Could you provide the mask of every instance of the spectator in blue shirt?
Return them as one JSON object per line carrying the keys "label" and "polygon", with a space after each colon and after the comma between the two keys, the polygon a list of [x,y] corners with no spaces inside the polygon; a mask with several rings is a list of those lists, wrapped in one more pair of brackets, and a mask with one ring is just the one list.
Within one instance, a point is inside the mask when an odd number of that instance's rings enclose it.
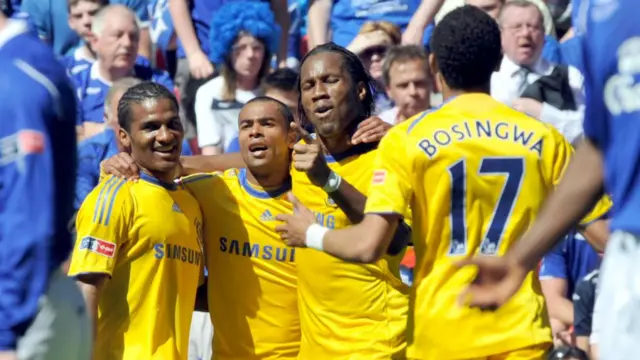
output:
{"label": "spectator in blue shirt", "polygon": [[[90,67],[96,60],[96,55],[94,51],[91,47],[91,40],[92,34],[91,29],[94,15],[102,8],[108,5],[108,0],[71,0],[69,3],[69,25],[82,40],[81,45],[75,48],[70,54],[63,57],[62,61],[66,68],[70,76],[72,76]],[[143,56],[138,55],[136,62],[141,65],[150,65],[149,59]]]}
{"label": "spectator in blue shirt", "polygon": [[[56,54],[61,57],[70,54],[72,50],[81,45],[81,38],[69,27],[69,16],[68,7],[83,0],[70,0],[67,7],[67,1],[35,0],[22,0],[21,10],[29,15],[29,19],[33,22],[41,38],[52,45]],[[149,15],[147,7],[147,0],[111,0],[107,3],[114,4],[120,4],[128,7],[135,11],[141,22],[141,40],[139,48],[140,55],[150,59],[150,45],[148,29]]]}
{"label": "spectator in blue shirt", "polygon": [[76,88],[79,101],[78,106],[78,124],[83,137],[88,137],[103,130],[103,112],[105,95],[113,82],[127,76],[131,76],[144,80],[149,80],[163,85],[173,91],[173,83],[167,73],[153,68],[147,65],[136,64],[136,56],[139,38],[139,30],[134,13],[128,8],[121,5],[110,5],[101,9],[93,18],[91,46],[97,54],[97,61],[88,68],[72,76]]}
{"label": "spectator in blue shirt", "polygon": [[8,20],[4,13],[0,13],[0,112],[4,120],[0,130],[0,256],[0,359],[50,359],[83,360],[91,357],[91,329],[83,299],[74,282],[65,276],[61,268],[70,253],[72,243],[67,224],[72,214],[75,162],[69,155],[75,151],[75,133],[74,129],[75,105],[73,89],[70,85],[63,67],[57,62],[53,52],[34,35],[30,33],[26,21]]}
{"label": "spectator in blue shirt", "polygon": [[599,255],[580,233],[574,231],[551,251],[543,257],[539,275],[543,293],[547,302],[555,337],[569,328],[574,322],[574,314],[572,298],[575,288],[579,281],[591,272],[599,267],[601,259]]}
{"label": "spectator in blue shirt", "polygon": [[[127,89],[142,82],[138,78],[126,77],[115,81],[107,93],[104,106],[105,129],[104,131],[85,140],[78,145],[78,167],[76,179],[75,202],[75,210],[78,210],[85,198],[95,186],[99,183],[100,173],[100,163],[104,160],[124,150],[120,148],[117,138],[117,134],[119,127],[117,114],[118,102]],[[182,146],[182,155],[187,156],[193,155],[191,149],[188,143],[184,140]]]}

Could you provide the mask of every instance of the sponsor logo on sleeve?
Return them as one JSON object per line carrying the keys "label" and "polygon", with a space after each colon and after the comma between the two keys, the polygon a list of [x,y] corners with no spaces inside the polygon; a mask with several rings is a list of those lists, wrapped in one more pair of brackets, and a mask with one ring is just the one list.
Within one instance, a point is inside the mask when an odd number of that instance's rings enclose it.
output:
{"label": "sponsor logo on sleeve", "polygon": [[87,236],[82,239],[80,245],[79,250],[84,250],[108,257],[113,258],[115,254],[116,249],[116,245],[115,243],[93,237]]}

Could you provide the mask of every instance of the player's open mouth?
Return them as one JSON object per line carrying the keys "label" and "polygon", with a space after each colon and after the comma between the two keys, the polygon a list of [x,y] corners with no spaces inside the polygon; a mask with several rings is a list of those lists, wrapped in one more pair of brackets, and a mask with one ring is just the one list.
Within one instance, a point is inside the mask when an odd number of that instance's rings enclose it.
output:
{"label": "player's open mouth", "polygon": [[257,143],[249,146],[249,151],[254,157],[259,158],[264,156],[268,147],[265,145],[261,143]]}
{"label": "player's open mouth", "polygon": [[154,148],[154,152],[164,157],[170,156],[174,156],[175,155],[177,151],[177,146],[175,145],[171,145],[173,146],[166,146]]}
{"label": "player's open mouth", "polygon": [[323,105],[325,106],[320,106],[318,107],[314,110],[315,114],[322,116],[324,116],[330,113],[333,108],[334,107],[327,105]]}

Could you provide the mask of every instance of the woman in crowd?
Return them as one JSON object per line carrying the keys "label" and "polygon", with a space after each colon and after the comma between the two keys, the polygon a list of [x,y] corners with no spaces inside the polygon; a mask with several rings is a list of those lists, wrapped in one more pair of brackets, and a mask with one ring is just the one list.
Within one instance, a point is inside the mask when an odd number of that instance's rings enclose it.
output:
{"label": "woman in crowd", "polygon": [[211,25],[210,41],[211,59],[219,70],[220,74],[199,88],[196,94],[195,109],[199,146],[204,154],[208,155],[221,153],[238,134],[237,119],[242,106],[257,95],[260,83],[269,70],[271,57],[278,48],[279,30],[268,3],[249,1],[226,2],[216,13]]}
{"label": "woman in crowd", "polygon": [[383,78],[383,63],[387,50],[392,46],[400,44],[401,38],[401,31],[399,27],[390,22],[384,21],[373,21],[364,23],[357,35],[347,48],[358,56],[377,84],[376,95],[376,102],[375,115],[393,107],[393,103],[389,98],[384,90],[385,86]]}

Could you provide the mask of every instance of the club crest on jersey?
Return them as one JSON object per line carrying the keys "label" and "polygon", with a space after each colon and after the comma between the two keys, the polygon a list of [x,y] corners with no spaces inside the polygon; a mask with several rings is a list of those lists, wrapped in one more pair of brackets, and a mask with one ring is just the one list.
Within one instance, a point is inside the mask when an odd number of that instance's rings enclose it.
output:
{"label": "club crest on jersey", "polygon": [[617,51],[618,59],[618,73],[612,76],[608,79],[604,88],[604,99],[606,106],[612,115],[618,115],[640,111],[640,85],[635,81],[635,77],[640,73],[640,37],[632,37],[621,44]]}
{"label": "club crest on jersey", "polygon": [[382,184],[385,182],[387,173],[386,170],[376,170],[373,175],[372,182],[372,184],[376,185],[378,184]]}
{"label": "club crest on jersey", "polygon": [[116,248],[116,244],[108,241],[89,236],[85,236],[87,237],[82,238],[80,245],[79,250],[84,250],[108,257],[113,258],[115,254]]}

